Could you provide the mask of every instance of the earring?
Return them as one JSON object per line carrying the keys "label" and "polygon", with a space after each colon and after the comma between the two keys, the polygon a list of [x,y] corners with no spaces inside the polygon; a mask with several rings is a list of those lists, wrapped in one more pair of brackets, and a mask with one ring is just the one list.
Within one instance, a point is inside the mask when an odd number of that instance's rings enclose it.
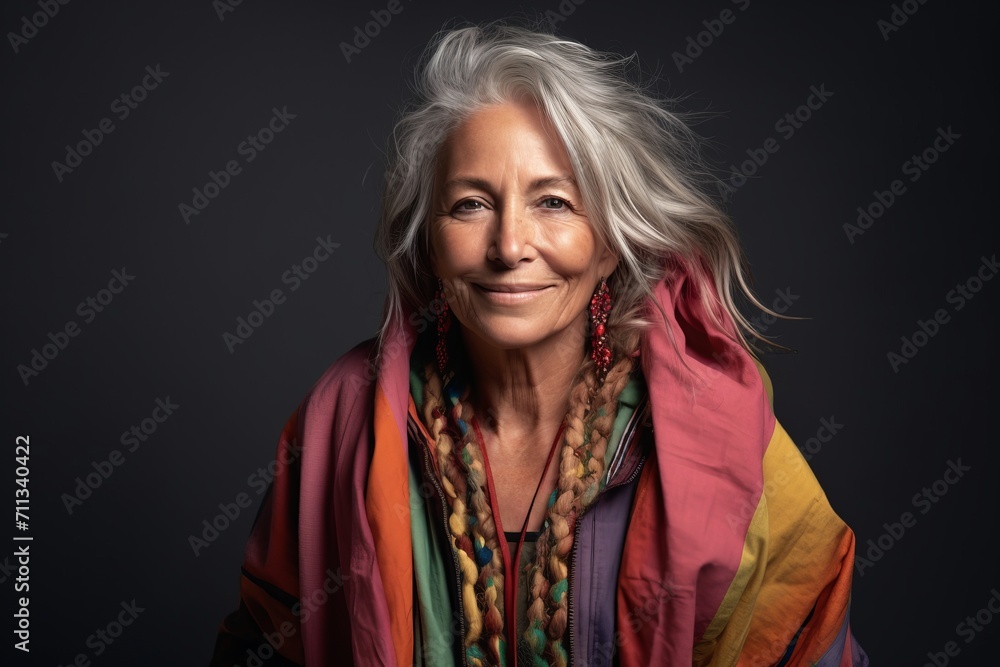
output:
{"label": "earring", "polygon": [[436,354],[439,373],[443,376],[448,363],[447,344],[447,334],[451,325],[451,320],[448,303],[445,297],[443,282],[439,277],[438,286],[434,296],[437,314],[437,337]]}
{"label": "earring", "polygon": [[612,306],[612,297],[605,278],[602,277],[600,283],[592,297],[589,308],[590,320],[592,327],[592,344],[591,357],[597,368],[597,376],[599,385],[603,383],[611,364],[612,358],[611,348],[607,344],[607,318]]}

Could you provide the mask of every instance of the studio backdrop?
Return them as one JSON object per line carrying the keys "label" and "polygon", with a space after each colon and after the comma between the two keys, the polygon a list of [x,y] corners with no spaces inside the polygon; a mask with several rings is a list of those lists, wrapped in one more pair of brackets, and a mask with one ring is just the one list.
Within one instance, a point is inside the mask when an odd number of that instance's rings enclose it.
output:
{"label": "studio backdrop", "polygon": [[991,200],[997,185],[996,7],[920,0],[844,4],[727,0],[693,3],[570,0],[476,3],[373,0],[347,2],[228,0],[145,3],[37,0],[6,2],[0,11],[3,105],[3,190],[0,244],[3,313],[2,486],[8,518],[0,527],[3,665],[206,665],[221,618],[236,607],[243,545],[272,476],[279,431],[312,384],[335,358],[375,333],[386,293],[384,267],[373,252],[387,140],[423,46],[443,27],[513,16],[540,18],[558,32],[598,49],[636,55],[636,71],[651,88],[702,118],[696,126],[725,185],[717,192],[738,228],[761,301],[796,320],[776,320],[748,311],[762,333],[785,347],[762,357],[773,381],[775,413],[805,455],[838,513],[858,537],[850,624],[859,642],[877,665],[990,665],[1000,645],[1000,577],[993,537],[997,524],[997,308],[1000,301],[997,218]]}

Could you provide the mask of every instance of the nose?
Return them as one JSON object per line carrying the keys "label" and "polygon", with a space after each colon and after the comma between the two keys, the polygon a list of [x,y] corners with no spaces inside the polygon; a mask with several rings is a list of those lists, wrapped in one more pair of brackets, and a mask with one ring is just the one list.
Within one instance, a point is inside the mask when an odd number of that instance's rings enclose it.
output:
{"label": "nose", "polygon": [[501,263],[509,268],[514,268],[522,261],[529,261],[534,258],[535,251],[533,245],[535,229],[534,222],[521,206],[506,204],[499,210],[495,221],[494,238],[488,253],[488,259]]}

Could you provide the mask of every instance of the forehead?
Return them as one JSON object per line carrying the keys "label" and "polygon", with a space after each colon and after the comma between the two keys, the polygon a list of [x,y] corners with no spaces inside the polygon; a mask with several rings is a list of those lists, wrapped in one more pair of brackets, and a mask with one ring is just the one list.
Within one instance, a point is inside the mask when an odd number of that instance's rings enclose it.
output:
{"label": "forehead", "polygon": [[483,107],[474,112],[451,132],[443,146],[438,164],[439,177],[452,177],[456,175],[481,177],[490,176],[501,179],[507,176],[534,178],[543,173],[572,173],[571,162],[567,152],[553,125],[538,107],[529,101],[519,101]]}

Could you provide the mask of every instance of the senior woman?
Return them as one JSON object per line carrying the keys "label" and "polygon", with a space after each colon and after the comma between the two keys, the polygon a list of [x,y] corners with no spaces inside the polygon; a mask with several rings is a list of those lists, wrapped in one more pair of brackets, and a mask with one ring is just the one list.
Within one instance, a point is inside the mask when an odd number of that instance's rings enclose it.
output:
{"label": "senior woman", "polygon": [[445,31],[434,40],[419,68],[416,100],[394,132],[377,245],[389,268],[389,293],[380,336],[344,355],[322,376],[285,427],[278,447],[282,465],[257,517],[246,551],[239,609],[222,623],[213,665],[866,665],[868,660],[850,633],[849,613],[854,533],[834,514],[808,466],[772,413],[769,382],[746,335],[758,336],[734,304],[739,292],[764,309],[747,287],[742,252],[726,216],[706,193],[707,171],[699,163],[696,137],[680,118],[626,77],[627,59],[615,58],[569,40],[502,24]]}

